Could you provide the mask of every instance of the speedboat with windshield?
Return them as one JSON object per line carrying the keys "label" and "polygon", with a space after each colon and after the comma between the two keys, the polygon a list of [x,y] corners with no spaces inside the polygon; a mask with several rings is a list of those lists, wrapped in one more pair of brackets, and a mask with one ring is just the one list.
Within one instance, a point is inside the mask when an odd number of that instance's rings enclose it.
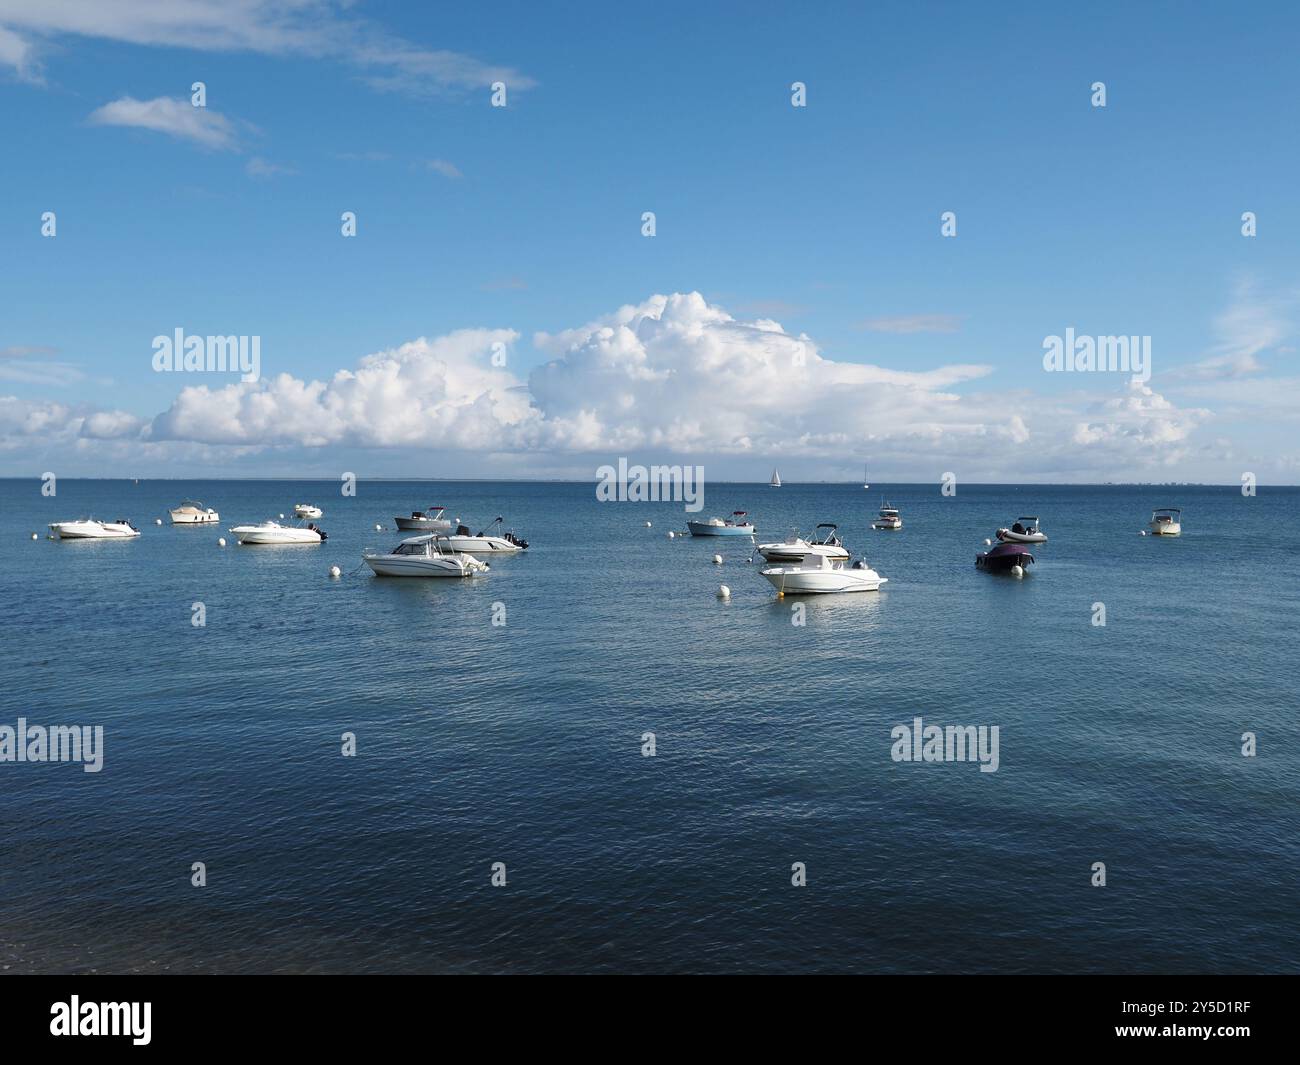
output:
{"label": "speedboat with windshield", "polygon": [[837,524],[822,523],[817,526],[812,540],[805,540],[793,533],[783,542],[758,545],[757,550],[768,562],[803,562],[806,558],[823,556],[840,561],[847,561],[851,555],[839,537]]}
{"label": "speedboat with windshield", "polygon": [[261,523],[243,525],[230,528],[229,531],[237,537],[240,545],[315,544],[320,544],[327,538],[325,532],[313,523],[297,526],[280,524],[274,520]]}
{"label": "speedboat with windshield", "polygon": [[1038,516],[1021,516],[1008,528],[999,528],[996,532],[997,539],[1005,543],[1047,543],[1047,536],[1041,530]]}
{"label": "speedboat with windshield", "polygon": [[294,511],[295,517],[302,519],[315,519],[323,516],[323,511],[319,508],[313,505],[304,503],[295,504]]}
{"label": "speedboat with windshield", "polygon": [[735,511],[729,519],[711,518],[704,521],[688,520],[688,529],[693,536],[725,536],[734,535],[753,536],[756,532],[755,526],[747,520],[747,514],[743,511]]}
{"label": "speedboat with windshield", "polygon": [[438,532],[452,529],[452,522],[442,517],[446,508],[439,506],[430,506],[424,511],[413,511],[409,517],[399,516],[394,519],[397,529],[427,532]]}
{"label": "speedboat with windshield", "polygon": [[1149,526],[1152,535],[1171,536],[1181,536],[1181,508],[1161,508],[1153,511]]}
{"label": "speedboat with windshield", "polygon": [[469,527],[462,524],[445,537],[446,545],[450,550],[471,554],[513,554],[528,549],[528,542],[515,534],[513,530],[505,531],[503,527],[503,518],[498,515],[490,525],[476,534],[472,533]]}
{"label": "speedboat with windshield", "polygon": [[376,575],[402,577],[469,577],[489,571],[489,565],[469,554],[451,549],[448,545],[448,538],[434,534],[425,534],[403,540],[388,553],[365,552],[361,558]]}
{"label": "speedboat with windshield", "polygon": [[880,509],[878,518],[873,524],[873,528],[880,530],[899,530],[904,526],[898,509],[886,501]]}
{"label": "speedboat with windshield", "polygon": [[141,532],[126,519],[119,519],[113,522],[107,522],[88,518],[74,521],[50,523],[49,527],[59,539],[125,539],[138,537]]}
{"label": "speedboat with windshield", "polygon": [[852,563],[833,560],[826,556],[818,556],[798,565],[787,565],[767,567],[759,571],[776,589],[779,596],[794,594],[817,594],[868,591],[877,591],[888,579],[882,577],[862,559]]}
{"label": "speedboat with windshield", "polygon": [[169,511],[172,524],[209,524],[219,522],[219,515],[217,511],[197,501],[185,500],[177,507]]}

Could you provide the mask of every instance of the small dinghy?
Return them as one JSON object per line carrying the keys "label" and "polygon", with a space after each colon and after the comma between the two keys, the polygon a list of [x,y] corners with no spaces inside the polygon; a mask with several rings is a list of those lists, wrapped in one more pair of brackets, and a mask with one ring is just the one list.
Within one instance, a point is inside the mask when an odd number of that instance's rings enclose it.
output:
{"label": "small dinghy", "polygon": [[997,539],[1005,543],[1047,543],[1047,537],[1041,530],[1037,516],[1022,516],[1017,519],[1010,528],[999,528],[996,533]]}
{"label": "small dinghy", "polygon": [[1017,543],[1000,543],[986,552],[978,553],[976,557],[976,567],[992,572],[1013,572],[1018,568],[1022,574],[1035,561],[1034,556]]}

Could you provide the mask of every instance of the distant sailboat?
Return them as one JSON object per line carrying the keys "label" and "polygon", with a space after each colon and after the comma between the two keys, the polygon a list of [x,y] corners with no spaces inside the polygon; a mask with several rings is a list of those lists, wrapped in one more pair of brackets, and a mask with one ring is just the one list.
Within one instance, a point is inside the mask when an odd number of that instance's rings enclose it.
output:
{"label": "distant sailboat", "polygon": [[770,484],[771,487],[777,488],[781,487],[781,482],[778,471],[774,468],[771,479]]}
{"label": "distant sailboat", "polygon": [[864,482],[862,487],[865,489],[869,489],[870,485],[867,481],[868,471],[868,467],[864,465]]}

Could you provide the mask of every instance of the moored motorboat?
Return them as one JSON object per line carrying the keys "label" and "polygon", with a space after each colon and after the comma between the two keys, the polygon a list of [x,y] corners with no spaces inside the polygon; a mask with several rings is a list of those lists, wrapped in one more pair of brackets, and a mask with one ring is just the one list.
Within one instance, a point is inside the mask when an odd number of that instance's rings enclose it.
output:
{"label": "moored motorboat", "polygon": [[805,564],[776,566],[764,568],[760,572],[775,588],[779,596],[794,594],[819,594],[878,590],[888,579],[882,577],[862,560],[850,564],[823,556],[809,558]]}
{"label": "moored motorboat", "polygon": [[219,521],[219,515],[217,511],[197,501],[185,500],[177,507],[169,511],[172,524],[209,524]]}
{"label": "moored motorboat", "polygon": [[446,508],[439,506],[430,506],[424,511],[413,511],[409,517],[399,516],[394,519],[396,526],[399,530],[416,530],[426,532],[434,532],[452,529],[452,522],[442,517]]}
{"label": "moored motorboat", "polygon": [[899,530],[904,526],[898,509],[894,507],[890,503],[884,502],[872,527],[878,530]]}
{"label": "moored motorboat", "polygon": [[316,544],[323,542],[327,537],[323,530],[311,523],[304,526],[287,526],[274,521],[243,525],[230,528],[230,532],[238,537],[239,544],[247,545]]}
{"label": "moored motorboat", "polygon": [[1153,511],[1149,526],[1152,535],[1165,536],[1181,536],[1181,512],[1180,508],[1161,508]]}
{"label": "moored motorboat", "polygon": [[125,539],[137,537],[141,534],[127,519],[119,519],[113,522],[107,522],[89,518],[66,522],[49,523],[49,527],[59,539]]}
{"label": "moored motorboat", "polygon": [[1021,516],[1014,522],[1010,528],[999,528],[996,532],[997,539],[1005,543],[1047,543],[1047,536],[1041,530],[1038,516]]}
{"label": "moored motorboat", "polygon": [[812,540],[805,540],[794,533],[783,542],[761,544],[756,548],[766,561],[777,563],[786,562],[798,563],[807,558],[825,556],[833,560],[846,561],[851,555],[838,536],[838,526],[832,523],[820,523]]}
{"label": "moored motorboat", "polygon": [[466,553],[453,550],[448,547],[448,538],[433,534],[426,534],[403,540],[389,553],[365,552],[362,558],[376,575],[403,577],[468,577],[489,571],[489,565]]}
{"label": "moored motorboat", "polygon": [[473,534],[468,527],[461,525],[453,532],[445,536],[445,545],[449,550],[471,554],[513,554],[526,550],[529,546],[528,542],[511,531],[503,531],[503,518],[498,516],[489,526],[477,534]]}
{"label": "moored motorboat", "polygon": [[1018,568],[1021,574],[1035,561],[1034,556],[1021,545],[1013,543],[999,543],[986,552],[978,553],[976,557],[976,567],[993,572],[1014,572]]}
{"label": "moored motorboat", "polygon": [[725,536],[734,535],[753,536],[756,532],[755,526],[747,520],[746,511],[735,511],[730,519],[711,518],[705,521],[691,520],[687,522],[688,529],[693,536]]}
{"label": "moored motorboat", "polygon": [[319,508],[313,505],[304,503],[295,504],[294,511],[295,517],[303,519],[315,519],[323,516],[323,511]]}

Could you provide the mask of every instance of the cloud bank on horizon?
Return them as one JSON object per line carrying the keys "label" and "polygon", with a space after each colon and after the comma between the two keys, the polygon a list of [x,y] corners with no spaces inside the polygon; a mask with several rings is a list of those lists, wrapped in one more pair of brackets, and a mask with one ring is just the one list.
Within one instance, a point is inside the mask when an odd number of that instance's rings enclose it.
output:
{"label": "cloud bank on horizon", "polygon": [[695,292],[653,296],[572,329],[534,337],[534,345],[552,357],[523,378],[496,362],[520,337],[510,329],[465,329],[366,355],[326,380],[305,380],[284,372],[214,388],[205,382],[184,386],[170,407],[150,418],[65,404],[0,399],[0,444],[6,451],[30,445],[34,437],[129,462],[165,456],[193,461],[328,449],[477,453],[526,460],[537,455],[584,472],[592,455],[677,456],[687,459],[823,460],[831,464],[865,459],[894,468],[943,470],[976,452],[993,471],[1083,476],[1103,470],[1111,477],[1172,465],[1187,455],[1195,430],[1212,416],[1203,408],[1181,408],[1145,384],[1124,379],[1107,399],[1088,392],[1047,401],[1034,393],[971,389],[991,368],[977,364],[952,364],[925,371],[904,371],[828,358],[806,334],[793,334],[771,319],[740,320]]}

